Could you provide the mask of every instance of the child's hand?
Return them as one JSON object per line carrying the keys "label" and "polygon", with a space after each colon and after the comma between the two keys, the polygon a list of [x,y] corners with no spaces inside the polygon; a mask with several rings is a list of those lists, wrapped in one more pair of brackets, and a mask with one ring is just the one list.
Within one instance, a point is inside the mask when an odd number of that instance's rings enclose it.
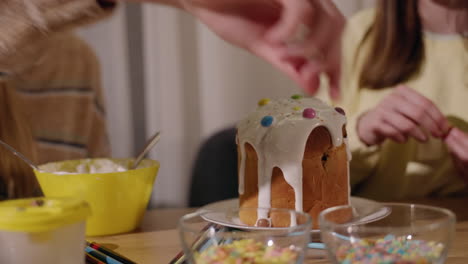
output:
{"label": "child's hand", "polygon": [[362,142],[368,145],[375,145],[381,143],[388,138],[401,143],[406,142],[410,136],[421,142],[428,141],[428,133],[437,138],[442,138],[448,133],[450,126],[447,120],[434,103],[417,92],[405,86],[399,86],[389,95],[380,102],[376,107],[365,113],[358,119],[357,129],[358,135]]}
{"label": "child's hand", "polygon": [[468,182],[468,134],[459,129],[454,127],[449,132],[446,137],[444,141],[453,157],[454,166],[459,175],[466,181]]}

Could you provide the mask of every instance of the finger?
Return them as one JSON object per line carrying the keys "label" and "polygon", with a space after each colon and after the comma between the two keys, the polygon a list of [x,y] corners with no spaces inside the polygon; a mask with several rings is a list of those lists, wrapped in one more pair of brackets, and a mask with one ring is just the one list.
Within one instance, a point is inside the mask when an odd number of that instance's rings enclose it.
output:
{"label": "finger", "polygon": [[424,118],[422,119],[424,127],[434,135],[432,136],[441,137],[445,136],[450,128],[448,121],[435,104],[430,100],[413,90],[405,86],[399,86],[397,89],[404,98],[418,107],[420,112],[415,113],[414,117],[423,116]]}
{"label": "finger", "polygon": [[[331,99],[335,100],[339,99],[340,91],[339,85],[340,81],[340,61],[326,60],[320,55],[315,55],[315,53],[306,54],[288,45],[284,47],[287,53],[284,59],[286,61],[301,61],[304,63],[293,63],[300,76],[303,81],[301,86],[310,94],[314,94],[319,85],[316,85],[318,76],[322,73],[327,74],[329,82],[329,94]],[[313,75],[313,79],[309,77]]]}
{"label": "finger", "polygon": [[325,69],[324,65],[320,62],[316,60],[312,60],[299,54],[299,55],[294,52],[289,46],[283,45],[282,48],[277,48],[282,50],[281,52],[277,52],[276,56],[280,53],[284,55],[280,57],[281,64],[289,64],[288,68],[294,68],[294,78],[300,86],[304,89],[307,94],[312,95],[316,93],[320,86],[320,75]]}
{"label": "finger", "polygon": [[406,137],[410,136],[421,142],[427,142],[428,138],[419,126],[411,120],[404,116],[399,113],[391,111],[386,112],[388,113],[383,113],[383,120],[387,123],[391,125],[403,135]]}
{"label": "finger", "polygon": [[287,49],[289,54],[296,56],[300,56],[308,58],[309,60],[313,60],[323,62],[326,58],[325,53],[317,48],[316,47],[312,42],[309,46],[309,44],[305,42],[301,42],[303,43],[286,43],[285,46]]}
{"label": "finger", "polygon": [[278,43],[280,42],[284,42],[294,37],[298,30],[300,30],[304,25],[306,20],[313,15],[313,9],[311,5],[307,1],[303,0],[294,0],[296,1],[283,0],[288,3],[283,3],[283,10],[280,18],[278,22],[267,32],[266,37],[270,41]]}
{"label": "finger", "polygon": [[[299,28],[306,28],[309,30],[298,30],[299,33],[295,33],[296,37],[290,39],[293,39],[284,43],[288,45],[292,52],[296,53],[296,54],[312,58],[319,60],[323,60],[328,59],[330,53],[335,50],[333,43],[339,42],[339,36],[341,31],[335,30],[331,22],[326,25],[326,18],[316,18],[317,22],[308,22],[310,27],[306,27],[303,23]],[[302,34],[298,34],[302,32]]]}
{"label": "finger", "polygon": [[451,129],[449,133],[445,139],[446,144],[451,148],[454,147],[458,147],[465,152],[468,153],[468,134],[459,129],[455,127]]}
{"label": "finger", "polygon": [[279,44],[275,44],[263,42],[258,42],[250,47],[250,51],[271,64],[290,78],[303,88],[306,89],[312,89],[311,92],[315,92],[315,88],[308,88],[303,78],[300,73],[302,68],[307,62],[306,58],[296,57],[289,55],[287,50],[283,45]]}
{"label": "finger", "polygon": [[344,29],[346,21],[343,15],[334,4],[331,0],[315,0],[310,2],[313,7],[314,15],[303,20],[303,23],[307,23],[310,29],[310,31],[307,39],[298,45],[300,49],[301,47],[306,53],[310,51],[311,48],[314,53],[314,49],[323,52],[322,56],[328,59],[330,51],[334,51],[336,45],[339,51],[341,34]]}
{"label": "finger", "polygon": [[458,159],[468,163],[468,155],[466,151],[466,148],[464,148],[458,144],[457,140],[456,140],[453,138],[447,138],[445,142],[446,142],[448,148],[450,153],[453,153],[457,158]]}
{"label": "finger", "polygon": [[301,87],[308,93],[306,94],[312,95],[316,94],[320,87],[320,75],[322,71],[323,70],[321,65],[313,62],[314,61],[307,61],[299,73],[299,77],[301,80]]}
{"label": "finger", "polygon": [[385,122],[380,123],[376,128],[376,132],[378,136],[378,138],[383,138],[381,139],[389,138],[399,143],[403,143],[407,141],[407,137],[391,124],[384,121]]}
{"label": "finger", "polygon": [[304,91],[310,95],[314,95],[318,90],[320,86],[320,75],[324,70],[324,65],[313,60],[308,60],[306,57],[293,55],[287,46],[281,44],[277,44],[260,41],[250,47],[250,51],[268,62],[284,73],[299,85]]}
{"label": "finger", "polygon": [[459,164],[459,167],[468,168],[468,154],[466,148],[465,148],[458,144],[456,139],[452,137],[446,139],[446,143],[449,151],[452,155],[454,159],[455,164]]}
{"label": "finger", "polygon": [[453,136],[460,146],[468,152],[468,133],[466,133],[463,131],[455,127],[453,127],[450,131]]}
{"label": "finger", "polygon": [[[337,46],[335,54],[329,54],[328,53],[329,57],[325,57],[325,53],[324,53],[316,49],[311,44],[307,50],[300,47],[296,45],[288,45],[284,45],[287,56],[296,57],[307,58],[307,63],[303,65],[313,65],[313,70],[311,70],[315,76],[316,75],[322,73],[322,72],[327,74],[329,81],[329,93],[331,98],[335,100],[339,99],[340,89],[339,91],[340,73],[341,68],[340,61],[339,47]],[[302,88],[311,91],[306,87],[310,87],[309,77],[307,78],[308,74],[305,74],[304,81],[305,79],[306,86]]]}
{"label": "finger", "polygon": [[442,137],[443,133],[442,132],[430,116],[425,108],[428,106],[424,107],[410,99],[408,97],[402,89],[397,88],[397,92],[392,95],[396,97],[393,100],[393,110],[405,116],[413,121],[418,126],[422,128],[425,133],[429,132],[429,133],[435,137]]}

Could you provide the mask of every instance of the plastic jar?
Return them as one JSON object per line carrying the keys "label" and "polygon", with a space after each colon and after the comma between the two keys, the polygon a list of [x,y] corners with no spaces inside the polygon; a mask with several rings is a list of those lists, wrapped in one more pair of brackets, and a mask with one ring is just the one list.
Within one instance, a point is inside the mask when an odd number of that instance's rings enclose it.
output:
{"label": "plastic jar", "polygon": [[53,263],[68,264],[84,264],[85,230],[85,221],[90,212],[88,204],[84,201],[72,199],[60,199],[36,198],[32,199],[13,200],[0,202],[0,263],[17,264],[27,264],[31,263],[40,264],[49,264]]}

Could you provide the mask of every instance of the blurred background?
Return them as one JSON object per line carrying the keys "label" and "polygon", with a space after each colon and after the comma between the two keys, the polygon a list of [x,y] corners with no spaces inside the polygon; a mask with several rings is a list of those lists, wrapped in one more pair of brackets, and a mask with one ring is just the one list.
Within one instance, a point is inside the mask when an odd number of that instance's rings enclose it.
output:
{"label": "blurred background", "polygon": [[[101,61],[103,83],[106,95],[108,125],[113,157],[131,157],[142,148],[147,138],[158,130],[162,131],[162,137],[160,142],[149,156],[161,162],[161,168],[157,178],[150,207],[175,207],[187,205],[190,176],[194,160],[201,143],[212,134],[224,128],[234,126],[236,122],[255,108],[258,100],[265,97],[275,98],[301,92],[295,84],[269,65],[245,51],[233,47],[225,43],[190,16],[174,9],[148,4],[129,3],[121,6],[111,19],[80,30],[79,34],[93,47]],[[373,4],[374,0],[333,0],[347,17]]]}

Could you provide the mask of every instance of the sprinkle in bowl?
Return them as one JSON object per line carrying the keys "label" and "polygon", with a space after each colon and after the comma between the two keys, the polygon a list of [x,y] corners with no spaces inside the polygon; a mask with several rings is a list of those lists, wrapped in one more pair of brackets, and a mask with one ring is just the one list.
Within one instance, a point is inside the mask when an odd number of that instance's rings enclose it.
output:
{"label": "sprinkle in bowl", "polygon": [[[183,216],[179,222],[179,232],[186,260],[191,264],[232,263],[269,263],[294,264],[303,262],[308,243],[310,239],[311,218],[308,214],[287,209],[265,208],[250,208],[232,209],[226,208],[213,211],[200,211]],[[220,214],[224,214],[228,217],[232,215],[238,215],[248,211],[256,212],[260,210],[270,215],[283,215],[291,219],[291,226],[278,228],[272,227],[252,227],[248,226],[235,228],[211,220],[218,218]]]}
{"label": "sprinkle in bowl", "polygon": [[444,263],[454,235],[456,221],[454,213],[446,209],[431,206],[397,203],[384,203],[382,205],[390,211],[386,216],[375,221],[361,221],[362,218],[352,206],[337,206],[324,210],[319,217],[322,241],[325,243],[329,257],[334,264],[396,264],[400,263],[409,264],[440,264]]}

